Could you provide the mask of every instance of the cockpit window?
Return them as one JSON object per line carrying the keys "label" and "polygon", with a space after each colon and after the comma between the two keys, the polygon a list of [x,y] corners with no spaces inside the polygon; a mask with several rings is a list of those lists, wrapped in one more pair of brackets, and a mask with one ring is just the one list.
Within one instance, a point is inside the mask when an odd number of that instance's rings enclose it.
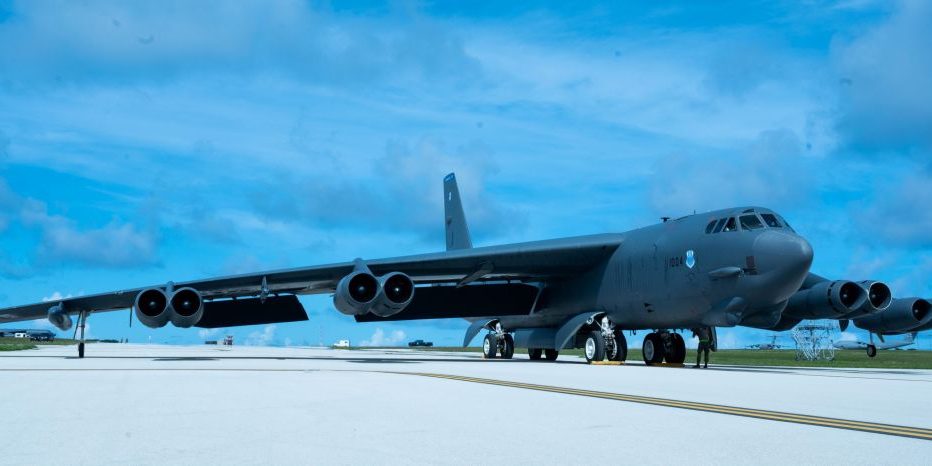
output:
{"label": "cockpit window", "polygon": [[766,224],[770,227],[775,228],[782,228],[782,226],[774,214],[764,213],[761,216]]}
{"label": "cockpit window", "polygon": [[716,220],[712,220],[707,226],[705,230],[706,235],[707,234],[711,233],[714,228],[716,224]]}
{"label": "cockpit window", "polygon": [[744,215],[740,217],[740,222],[742,229],[748,230],[752,230],[764,228],[764,226],[760,219],[755,215]]}
{"label": "cockpit window", "polygon": [[717,223],[713,232],[713,233],[717,233],[721,232],[724,225],[726,221],[726,219],[722,218],[724,219],[719,219]]}
{"label": "cockpit window", "polygon": [[725,232],[736,231],[737,229],[736,222],[734,217],[730,217],[727,221],[723,230],[721,230]]}

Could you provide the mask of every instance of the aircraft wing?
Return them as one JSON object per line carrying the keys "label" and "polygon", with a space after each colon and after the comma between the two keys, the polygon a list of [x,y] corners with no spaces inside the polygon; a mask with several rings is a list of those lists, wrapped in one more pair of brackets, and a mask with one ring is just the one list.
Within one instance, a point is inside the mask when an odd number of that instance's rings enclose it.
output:
{"label": "aircraft wing", "polygon": [[[521,281],[544,281],[577,274],[604,262],[622,243],[622,235],[607,234],[498,246],[454,250],[436,253],[363,261],[376,276],[391,272],[402,272],[410,276],[416,284],[461,284],[508,280]],[[289,294],[296,295],[332,293],[341,279],[354,269],[354,261],[335,264],[271,271],[190,281],[174,282],[174,288],[191,287],[198,291],[206,301],[273,294]],[[0,309],[0,323],[46,318],[50,308],[60,303],[67,313],[111,311],[131,308],[138,294],[143,290],[167,285],[162,284]]]}

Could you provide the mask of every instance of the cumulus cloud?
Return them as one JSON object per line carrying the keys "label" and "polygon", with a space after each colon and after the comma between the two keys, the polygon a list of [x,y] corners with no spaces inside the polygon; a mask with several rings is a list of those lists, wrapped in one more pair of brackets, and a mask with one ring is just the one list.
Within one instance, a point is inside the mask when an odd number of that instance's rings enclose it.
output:
{"label": "cumulus cloud", "polygon": [[371,230],[413,231],[433,240],[442,237],[443,222],[441,214],[443,210],[442,179],[448,172],[455,172],[469,221],[473,228],[491,236],[523,227],[524,220],[520,212],[511,209],[487,195],[485,185],[497,169],[487,148],[480,144],[469,144],[452,149],[433,141],[422,140],[413,145],[397,142],[389,144],[383,156],[375,160],[371,171],[356,166],[354,161],[344,161],[334,171],[349,176],[325,177],[311,181],[304,179],[278,180],[276,189],[269,189],[254,198],[258,212],[276,218],[302,219],[313,224],[334,227],[364,227]]}
{"label": "cumulus cloud", "polygon": [[55,0],[16,3],[13,19],[0,23],[0,76],[19,85],[32,81],[51,83],[98,81],[103,75],[115,82],[158,81],[189,73],[234,75],[251,74],[288,74],[309,82],[366,83],[374,79],[405,80],[464,80],[478,72],[477,65],[464,51],[460,40],[442,27],[421,16],[412,15],[406,25],[374,22],[363,16],[338,15],[307,2],[290,0],[268,3],[250,0],[231,3],[210,1],[193,4],[182,1],[168,1],[155,4],[102,1],[79,3]]}
{"label": "cumulus cloud", "polygon": [[71,298],[73,294],[62,295],[62,293],[58,291],[55,291],[49,296],[41,298],[43,302],[58,301]]}
{"label": "cumulus cloud", "polygon": [[909,150],[914,147],[932,151],[932,90],[928,77],[932,75],[932,57],[928,45],[932,40],[932,3],[920,0],[899,2],[897,10],[887,21],[869,29],[865,33],[836,41],[833,48],[833,54],[841,96],[838,128],[847,143],[870,150]]}
{"label": "cumulus cloud", "polygon": [[932,168],[905,174],[902,178],[885,180],[884,184],[879,184],[874,202],[860,208],[857,218],[862,231],[872,234],[879,239],[894,246],[932,248],[932,210],[926,206],[932,206]]}
{"label": "cumulus cloud", "polygon": [[40,228],[41,238],[36,257],[40,262],[48,264],[65,263],[74,263],[82,265],[118,268],[135,267],[155,264],[158,260],[156,236],[154,232],[140,230],[135,225],[114,220],[102,227],[83,230],[77,227],[74,221],[65,217],[49,214],[45,204],[31,198],[24,202],[21,216],[23,225]]}
{"label": "cumulus cloud", "polygon": [[359,346],[373,346],[377,347],[382,346],[397,346],[405,342],[406,338],[405,332],[401,330],[395,330],[388,334],[387,335],[381,327],[377,328],[369,339],[361,341]]}
{"label": "cumulus cloud", "polygon": [[260,331],[251,332],[247,337],[245,344],[248,346],[268,346],[275,342],[276,325],[267,325]]}
{"label": "cumulus cloud", "polygon": [[656,164],[650,182],[650,202],[656,212],[672,215],[743,205],[760,205],[775,208],[787,205],[807,195],[810,181],[801,165],[806,164],[800,139],[794,132],[787,130],[763,131],[757,139],[738,152],[713,155],[703,154],[676,154],[663,158]]}
{"label": "cumulus cloud", "polygon": [[224,329],[216,328],[210,329],[198,329],[198,335],[200,339],[205,340],[219,333]]}

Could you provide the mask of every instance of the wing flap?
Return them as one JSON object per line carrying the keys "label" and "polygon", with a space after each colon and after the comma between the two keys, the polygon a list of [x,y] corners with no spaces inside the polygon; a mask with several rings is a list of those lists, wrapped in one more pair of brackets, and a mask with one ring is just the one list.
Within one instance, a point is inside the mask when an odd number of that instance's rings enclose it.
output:
{"label": "wing flap", "polygon": [[215,328],[303,321],[309,320],[305,309],[296,296],[292,295],[286,296],[273,296],[266,298],[264,302],[258,298],[210,301],[205,303],[204,315],[195,327]]}

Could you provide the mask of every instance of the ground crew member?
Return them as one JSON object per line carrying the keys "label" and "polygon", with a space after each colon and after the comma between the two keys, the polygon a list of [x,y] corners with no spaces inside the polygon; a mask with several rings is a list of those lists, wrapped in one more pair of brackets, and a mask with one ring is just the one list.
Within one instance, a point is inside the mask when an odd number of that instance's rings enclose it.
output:
{"label": "ground crew member", "polygon": [[705,363],[703,368],[708,368],[709,353],[711,346],[711,330],[707,327],[703,327],[693,330],[693,335],[699,338],[699,344],[697,352],[697,361],[694,368],[699,368],[704,352]]}

